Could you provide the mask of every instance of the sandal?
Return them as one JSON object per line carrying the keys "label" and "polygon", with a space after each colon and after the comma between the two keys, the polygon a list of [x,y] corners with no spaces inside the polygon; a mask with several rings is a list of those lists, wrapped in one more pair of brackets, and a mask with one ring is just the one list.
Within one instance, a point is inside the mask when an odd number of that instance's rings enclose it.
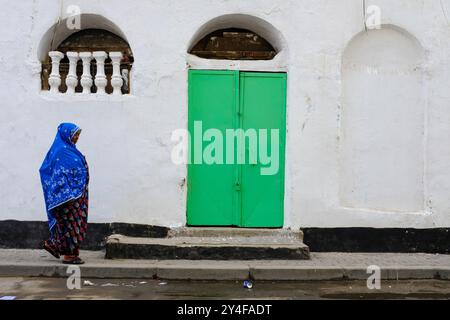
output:
{"label": "sandal", "polygon": [[42,248],[48,252],[54,257],[57,259],[60,259],[60,254],[50,245],[49,245],[47,241],[44,241],[42,247]]}
{"label": "sandal", "polygon": [[81,258],[77,257],[74,258],[69,260],[64,259],[63,262],[63,264],[80,265],[84,264],[85,263]]}

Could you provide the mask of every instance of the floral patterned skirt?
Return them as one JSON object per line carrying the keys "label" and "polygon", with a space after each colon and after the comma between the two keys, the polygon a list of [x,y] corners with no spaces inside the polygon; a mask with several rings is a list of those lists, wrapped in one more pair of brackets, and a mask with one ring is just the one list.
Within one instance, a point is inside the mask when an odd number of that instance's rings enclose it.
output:
{"label": "floral patterned skirt", "polygon": [[55,208],[53,212],[57,221],[54,231],[50,240],[52,247],[62,255],[67,255],[78,256],[80,246],[86,235],[88,215],[88,199],[87,192],[85,192],[82,197]]}

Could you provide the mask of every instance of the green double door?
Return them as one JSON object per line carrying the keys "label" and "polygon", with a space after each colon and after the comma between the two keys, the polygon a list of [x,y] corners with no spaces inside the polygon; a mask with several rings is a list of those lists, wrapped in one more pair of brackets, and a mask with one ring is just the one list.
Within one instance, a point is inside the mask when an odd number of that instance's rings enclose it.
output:
{"label": "green double door", "polygon": [[190,134],[188,175],[187,224],[193,226],[233,226],[253,228],[276,228],[283,227],[284,213],[284,177],[286,117],[286,73],[263,73],[255,72],[190,70],[189,75],[189,96],[188,129]]}

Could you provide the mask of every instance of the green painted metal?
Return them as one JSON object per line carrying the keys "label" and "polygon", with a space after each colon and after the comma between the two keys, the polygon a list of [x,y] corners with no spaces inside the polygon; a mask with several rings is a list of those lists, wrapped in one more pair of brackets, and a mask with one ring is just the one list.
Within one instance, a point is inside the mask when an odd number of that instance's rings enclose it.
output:
{"label": "green painted metal", "polygon": [[[189,70],[189,97],[188,128],[191,138],[189,146],[191,162],[188,167],[187,225],[196,226],[283,227],[284,189],[284,177],[286,105],[286,73],[266,73],[226,71]],[[227,129],[237,130],[264,129],[268,131],[268,149],[270,155],[271,145],[271,129],[279,129],[279,154],[278,169],[275,174],[261,175],[261,169],[269,166],[261,163],[259,155],[256,162],[249,163],[249,139],[242,150],[237,147],[237,138],[232,142],[232,150],[227,150]],[[201,121],[203,134],[207,129],[216,129],[222,134],[224,150],[221,158],[224,164],[212,164],[199,161],[201,154],[214,140],[204,142],[199,134],[198,121]],[[232,156],[234,164],[227,164],[227,152]],[[238,156],[245,157],[245,164],[237,164]]]}
{"label": "green painted metal", "polygon": [[[267,152],[262,153],[270,155],[272,149],[280,154],[270,163],[263,165],[260,153],[256,163],[251,163],[247,160],[241,169],[242,192],[241,209],[241,220],[240,225],[244,227],[283,227],[284,205],[284,186],[285,130],[286,118],[285,114],[286,98],[286,74],[266,73],[255,73],[241,72],[240,77],[240,102],[242,113],[241,125],[244,131],[255,128],[260,134],[265,129],[267,133],[267,139],[258,139],[258,154],[261,149],[261,145],[267,143]],[[270,171],[263,175],[263,168]],[[278,143],[272,146],[272,138]],[[246,146],[246,154],[249,154],[248,146]]]}
{"label": "green painted metal", "polygon": [[[225,136],[226,130],[235,126],[237,102],[236,97],[238,90],[238,73],[231,71],[200,71],[190,70],[189,77],[188,130],[191,137],[189,150],[191,160],[188,166],[188,192],[187,221],[188,225],[198,225],[227,226],[235,224],[236,198],[233,187],[235,183],[235,165],[211,165],[198,162],[201,155],[195,154],[195,150],[204,151],[206,143],[199,141],[202,137],[195,133],[195,121],[201,121],[203,132],[211,128],[220,130]],[[200,144],[202,147],[197,148]]]}

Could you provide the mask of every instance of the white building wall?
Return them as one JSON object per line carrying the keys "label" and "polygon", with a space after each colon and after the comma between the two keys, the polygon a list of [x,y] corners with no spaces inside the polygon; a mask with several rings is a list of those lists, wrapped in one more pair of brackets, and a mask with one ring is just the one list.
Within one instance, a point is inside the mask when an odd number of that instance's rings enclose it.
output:
{"label": "white building wall", "polygon": [[[59,122],[75,122],[84,129],[78,145],[90,163],[90,222],[123,222],[173,226],[184,225],[186,220],[186,167],[174,165],[170,159],[172,130],[187,127],[187,62],[195,67],[222,68],[224,64],[190,57],[186,53],[196,35],[212,26],[207,22],[224,15],[236,15],[216,21],[219,28],[230,22],[253,29],[279,46],[282,54],[273,61],[265,63],[228,63],[227,67],[255,70],[284,70],[288,72],[288,86],[285,227],[450,227],[450,222],[450,80],[450,24],[444,13],[450,13],[450,0],[441,1],[397,0],[366,1],[380,6],[383,25],[396,26],[416,40],[423,53],[421,94],[414,99],[398,100],[393,106],[403,113],[400,136],[408,137],[404,130],[411,130],[411,136],[401,161],[411,168],[388,178],[382,183],[404,183],[401,191],[396,184],[392,192],[398,192],[398,202],[377,190],[378,171],[370,172],[370,160],[352,157],[354,145],[345,140],[346,128],[354,129],[347,111],[344,87],[342,58],[350,41],[364,29],[362,0],[262,0],[246,1],[234,0],[94,1],[84,0],[58,1],[53,0],[15,1],[0,0],[0,64],[3,74],[0,80],[0,219],[45,220],[46,216],[38,172],[39,167],[54,137]],[[113,98],[55,96],[40,90],[40,56],[46,36],[61,14],[64,19],[67,5],[78,5],[83,13],[100,15],[114,23],[128,40],[135,57],[131,81],[132,95]],[[382,113],[369,101],[369,108],[361,111],[368,124],[375,118],[377,126],[394,111],[381,107]],[[363,189],[351,169],[358,166],[358,160],[365,166],[364,172],[371,183]],[[388,136],[396,133],[391,127],[388,135],[378,137],[381,147],[384,140],[392,152]],[[357,185],[359,194],[349,199],[346,188]],[[379,92],[383,92],[383,81],[377,81]],[[410,102],[414,105],[412,114],[408,112]],[[254,17],[247,20],[242,15]]]}
{"label": "white building wall", "polygon": [[344,52],[342,71],[342,100],[339,161],[340,159],[340,198],[342,207],[365,208],[373,210],[412,213],[419,213],[425,211],[424,196],[424,170],[425,166],[424,151],[424,117],[426,110],[424,73],[423,66],[424,56],[422,48],[411,36],[400,30],[391,26],[385,26],[380,30],[364,32],[355,37]]}

